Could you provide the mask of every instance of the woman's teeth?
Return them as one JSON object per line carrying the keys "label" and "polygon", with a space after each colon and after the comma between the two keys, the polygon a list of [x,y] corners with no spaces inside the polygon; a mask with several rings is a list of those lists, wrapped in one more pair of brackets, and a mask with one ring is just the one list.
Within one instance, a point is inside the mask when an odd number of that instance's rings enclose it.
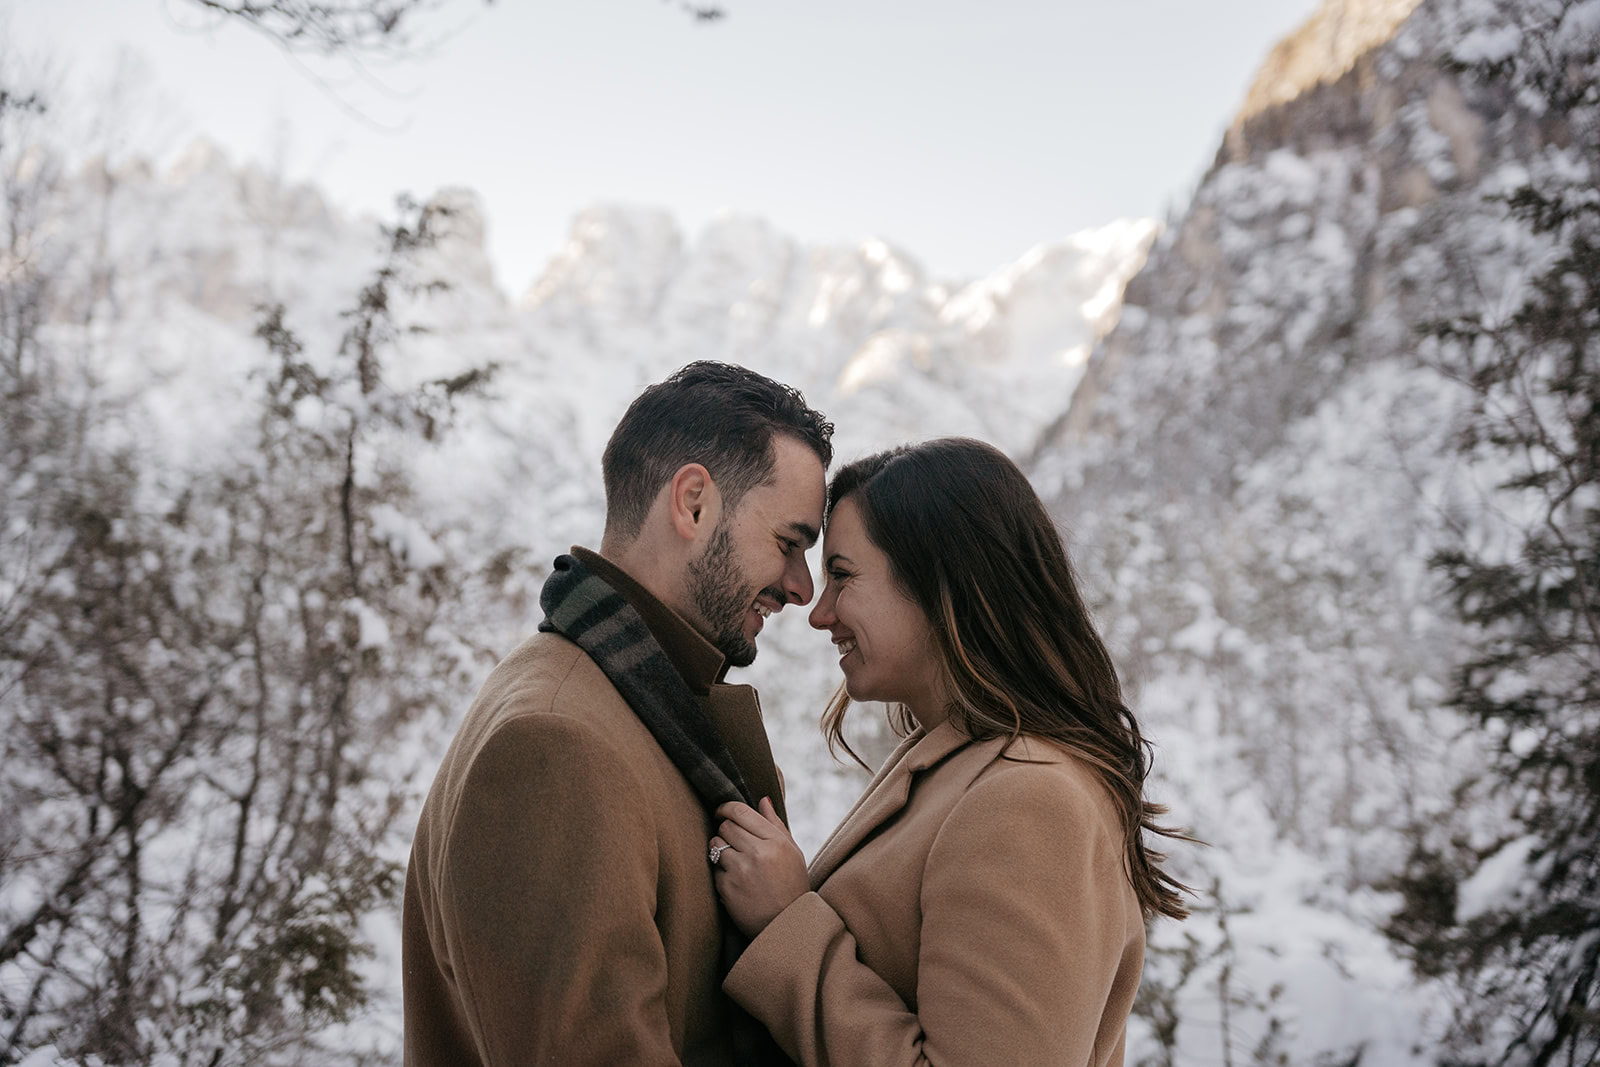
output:
{"label": "woman's teeth", "polygon": [[852,639],[845,639],[836,643],[838,654],[842,657],[855,650],[856,646],[856,642]]}

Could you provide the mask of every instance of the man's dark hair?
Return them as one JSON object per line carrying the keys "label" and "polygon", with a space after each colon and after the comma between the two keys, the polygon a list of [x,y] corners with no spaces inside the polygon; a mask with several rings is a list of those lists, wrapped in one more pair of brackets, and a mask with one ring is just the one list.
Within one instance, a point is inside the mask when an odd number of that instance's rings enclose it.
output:
{"label": "man's dark hair", "polygon": [[630,405],[612,435],[601,458],[606,500],[606,535],[628,539],[637,535],[658,492],[684,464],[699,463],[711,474],[730,514],[744,493],[772,477],[776,464],[773,435],[786,433],[810,447],[826,468],[831,461],[833,425],[819,412],[809,407],[800,391],[742,367],[714,361],[696,361],[683,367],[664,381],[646,388]]}

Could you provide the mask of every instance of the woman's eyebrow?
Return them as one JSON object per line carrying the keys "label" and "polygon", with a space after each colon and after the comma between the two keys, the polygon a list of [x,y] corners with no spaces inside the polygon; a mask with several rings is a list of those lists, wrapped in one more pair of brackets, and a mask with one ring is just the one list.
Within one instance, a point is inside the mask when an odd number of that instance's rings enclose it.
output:
{"label": "woman's eyebrow", "polygon": [[825,565],[831,567],[837,562],[842,561],[846,563],[854,563],[851,559],[841,553],[833,553],[825,560]]}

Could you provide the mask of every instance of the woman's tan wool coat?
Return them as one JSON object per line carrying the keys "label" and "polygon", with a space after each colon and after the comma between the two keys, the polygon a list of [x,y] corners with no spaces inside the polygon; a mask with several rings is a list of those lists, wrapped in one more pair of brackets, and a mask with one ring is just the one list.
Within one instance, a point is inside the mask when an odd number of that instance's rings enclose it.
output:
{"label": "woman's tan wool coat", "polygon": [[[498,664],[474,701],[444,759],[421,814],[407,874],[403,914],[404,1042],[407,1067],[473,1067],[477,1065],[732,1065],[728,1003],[718,983],[722,929],[706,851],[714,822],[683,776],[592,659],[563,635],[539,632]],[[778,781],[754,692],[749,686],[718,684],[724,658],[684,621],[599,555],[574,548],[590,571],[601,575],[636,608],[718,728],[751,787],[781,804]]]}
{"label": "woman's tan wool coat", "polygon": [[1025,737],[1010,745],[1009,754],[1035,763],[998,759],[1007,740],[972,742],[947,722],[902,743],[809,867],[812,890],[788,906],[747,948],[723,984],[728,993],[769,1028],[782,1047],[803,1065],[1016,1065],[1121,1065],[1126,1025],[1141,974],[1145,936],[1141,908],[1126,871],[1124,839],[1112,798],[1090,766],[1053,743]]}

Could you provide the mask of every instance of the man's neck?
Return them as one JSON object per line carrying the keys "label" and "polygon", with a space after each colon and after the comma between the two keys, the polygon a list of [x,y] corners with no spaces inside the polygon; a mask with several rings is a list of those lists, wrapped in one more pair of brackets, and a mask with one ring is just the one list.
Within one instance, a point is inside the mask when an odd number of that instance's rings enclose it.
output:
{"label": "man's neck", "polygon": [[675,577],[671,568],[663,566],[664,555],[653,546],[645,545],[641,537],[620,546],[610,536],[602,539],[599,554],[619,568],[660,602],[686,618],[690,618],[683,602],[681,577]]}

